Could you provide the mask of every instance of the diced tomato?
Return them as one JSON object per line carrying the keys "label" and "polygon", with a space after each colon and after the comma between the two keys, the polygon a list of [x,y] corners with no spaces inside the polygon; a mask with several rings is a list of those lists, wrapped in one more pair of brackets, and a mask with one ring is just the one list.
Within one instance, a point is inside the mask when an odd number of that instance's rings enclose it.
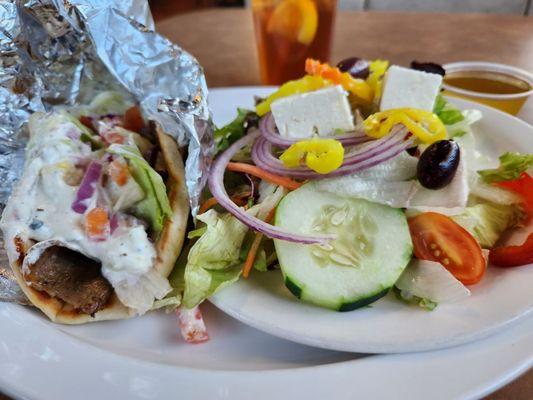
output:
{"label": "diced tomato", "polygon": [[111,130],[102,135],[105,141],[109,144],[117,143],[118,144],[123,144],[126,140],[125,136],[122,135],[117,132]]}
{"label": "diced tomato", "polygon": [[79,120],[83,125],[92,130],[94,130],[94,127],[93,122],[91,118],[87,116],[81,116],[80,115]]}
{"label": "diced tomato", "polygon": [[108,214],[105,209],[98,207],[92,209],[86,214],[85,219],[85,230],[88,237],[93,240],[106,240],[110,233],[110,226]]}
{"label": "diced tomato", "polygon": [[480,281],[484,274],[486,267],[486,263],[479,244],[471,234],[447,216],[432,212],[427,212],[409,219],[408,223],[414,247],[414,255],[420,259],[439,262],[459,280],[464,284],[474,284]]}
{"label": "diced tomato", "polygon": [[143,129],[144,125],[144,121],[140,110],[138,106],[133,106],[126,111],[124,117],[124,128],[135,132],[139,132]]}
{"label": "diced tomato", "polygon": [[128,167],[126,163],[119,159],[116,159],[109,164],[109,174],[114,182],[119,186],[124,186],[128,181],[130,175]]}
{"label": "diced tomato", "polygon": [[495,185],[514,192],[521,196],[524,200],[524,207],[529,217],[533,217],[533,179],[528,173],[524,172],[518,179],[511,181],[507,181],[495,183]]}
{"label": "diced tomato", "polygon": [[492,264],[502,267],[511,267],[524,265],[533,263],[533,233],[531,233],[523,244],[519,246],[508,246],[496,248],[490,251],[489,259]]}

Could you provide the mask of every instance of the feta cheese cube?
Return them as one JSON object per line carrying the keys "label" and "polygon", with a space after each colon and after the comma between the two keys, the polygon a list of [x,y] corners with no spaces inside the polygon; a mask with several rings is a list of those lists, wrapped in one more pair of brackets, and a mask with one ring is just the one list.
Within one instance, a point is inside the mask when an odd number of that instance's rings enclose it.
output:
{"label": "feta cheese cube", "polygon": [[393,65],[386,72],[380,106],[380,110],[386,110],[400,108],[413,108],[432,111],[442,83],[442,77],[441,75],[415,70],[405,68]]}
{"label": "feta cheese cube", "polygon": [[272,103],[271,110],[279,132],[282,137],[297,139],[302,139],[309,138],[317,134],[320,136],[330,136],[334,135],[337,129],[348,131],[355,129],[350,106],[346,94],[341,86],[334,86],[314,91],[290,96],[279,99]]}

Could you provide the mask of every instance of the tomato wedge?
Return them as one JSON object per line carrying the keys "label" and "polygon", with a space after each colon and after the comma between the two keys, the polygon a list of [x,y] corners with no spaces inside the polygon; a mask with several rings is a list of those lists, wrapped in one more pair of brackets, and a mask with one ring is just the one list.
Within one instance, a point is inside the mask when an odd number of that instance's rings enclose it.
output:
{"label": "tomato wedge", "polygon": [[531,233],[523,244],[518,246],[510,246],[495,248],[490,252],[489,259],[492,264],[502,267],[511,267],[524,265],[533,263],[533,233]]}
{"label": "tomato wedge", "polygon": [[124,117],[124,128],[138,133],[143,129],[144,125],[144,121],[139,106],[133,106],[126,111]]}
{"label": "tomato wedge", "polygon": [[486,261],[483,256],[480,245],[471,234],[447,216],[432,212],[428,212],[408,219],[409,228],[414,246],[414,253],[416,258],[438,262],[442,265],[464,284],[474,284],[480,281],[484,274],[486,267]]}

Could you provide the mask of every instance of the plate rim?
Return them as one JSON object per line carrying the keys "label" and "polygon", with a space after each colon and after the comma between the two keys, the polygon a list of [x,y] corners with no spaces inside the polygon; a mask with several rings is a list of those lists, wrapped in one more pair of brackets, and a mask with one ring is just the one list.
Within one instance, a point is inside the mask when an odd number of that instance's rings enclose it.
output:
{"label": "plate rim", "polygon": [[[463,398],[479,398],[498,389],[533,367],[533,354],[525,355],[523,351],[518,351],[516,344],[525,342],[533,344],[533,338],[529,333],[533,325],[533,316],[509,331],[505,331],[488,339],[491,343],[476,343],[432,352],[397,354],[380,354],[358,359],[313,366],[252,371],[218,370],[208,370],[162,364],[118,354],[89,344],[73,336],[58,331],[56,326],[43,320],[31,321],[40,327],[46,341],[32,341],[26,349],[36,361],[46,361],[47,372],[61,372],[66,370],[61,366],[66,362],[78,366],[83,359],[84,369],[102,372],[101,376],[97,373],[89,375],[90,379],[88,386],[100,383],[101,393],[108,389],[117,389],[118,377],[114,380],[104,379],[107,368],[120,373],[121,377],[156,376],[155,385],[163,385],[165,392],[153,398],[165,398],[180,380],[202,380],[207,378],[213,385],[209,390],[214,394],[213,398],[227,398],[225,391],[216,390],[218,386],[225,387],[232,386],[236,399],[246,398],[241,391],[241,382],[248,382],[247,377],[253,377],[254,383],[267,388],[271,382],[277,382],[280,377],[302,379],[318,372],[336,376],[339,373],[365,372],[367,368],[388,368],[398,374],[398,364],[411,365],[424,364],[424,358],[429,357],[429,362],[444,363],[460,361],[469,351],[476,352],[476,346],[490,346],[490,353],[504,351],[509,348],[514,348],[512,366],[493,373],[488,384],[485,373],[473,387],[461,391]],[[9,380],[7,370],[13,365],[5,362],[15,360],[23,365],[19,368],[28,370],[28,360],[22,362],[6,348],[4,338],[0,338],[0,388],[2,392],[15,398],[36,400],[57,398],[57,394],[41,387],[32,387],[15,380]],[[24,313],[23,318],[37,319],[41,317],[28,317],[24,307],[3,302],[0,306],[0,321],[10,319],[12,308]],[[55,357],[64,357],[61,364],[45,360],[40,354],[51,349]],[[26,325],[18,323],[7,327],[27,334]],[[320,381],[328,387],[337,387],[338,382],[328,376],[328,382]],[[121,394],[133,397],[127,386],[119,386]],[[494,353],[488,356],[486,351],[480,352],[478,348],[476,357],[495,357]],[[63,387],[62,395],[68,395],[73,393],[74,386],[70,385],[70,390]],[[102,400],[116,398],[116,392],[109,395],[99,396]],[[405,377],[410,376],[409,368],[400,368]],[[87,393],[87,398],[93,398],[94,394]],[[36,395],[35,388],[40,392],[43,396]],[[85,357],[80,358],[80,349]],[[343,384],[348,388],[349,381]],[[140,395],[134,398],[144,398]]]}

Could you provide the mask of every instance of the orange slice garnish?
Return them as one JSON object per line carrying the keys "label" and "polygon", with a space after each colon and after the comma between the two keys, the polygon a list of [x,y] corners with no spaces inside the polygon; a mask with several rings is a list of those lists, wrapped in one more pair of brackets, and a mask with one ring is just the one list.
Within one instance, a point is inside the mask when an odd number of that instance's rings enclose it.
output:
{"label": "orange slice garnish", "polygon": [[284,0],[276,6],[268,22],[267,30],[271,33],[278,33],[288,38],[288,39],[297,41],[305,45],[309,45],[315,37],[318,25],[318,13],[314,1],[310,0]]}

